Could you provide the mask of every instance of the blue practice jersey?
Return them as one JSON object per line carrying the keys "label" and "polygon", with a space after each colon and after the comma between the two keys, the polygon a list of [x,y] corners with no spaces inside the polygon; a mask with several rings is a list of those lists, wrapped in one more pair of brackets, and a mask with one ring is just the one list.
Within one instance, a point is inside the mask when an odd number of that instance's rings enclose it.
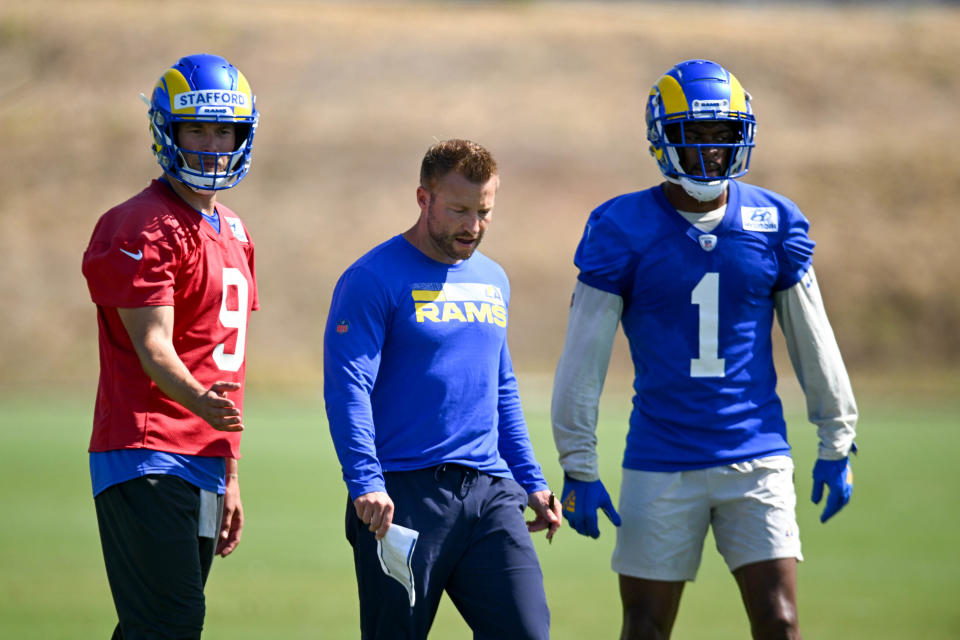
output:
{"label": "blue practice jersey", "polygon": [[792,202],[768,190],[730,180],[727,208],[722,222],[708,234],[689,224],[670,204],[659,187],[614,198],[593,211],[575,256],[582,283],[621,296],[624,302],[621,320],[635,366],[634,397],[623,467],[651,471],[672,471],[716,466],[769,455],[790,454],[781,403],[777,395],[771,341],[775,292],[797,284],[810,267],[814,243],[808,238],[808,222]]}
{"label": "blue practice jersey", "polygon": [[370,491],[384,491],[382,472],[416,470],[447,463],[460,463],[495,476],[512,477],[529,492],[548,488],[529,441],[507,343],[509,282],[501,267],[479,252],[455,265],[437,262],[424,255],[401,236],[396,236],[365,254],[340,277],[334,292],[324,338],[324,394],[330,430],[350,494],[353,499]]}

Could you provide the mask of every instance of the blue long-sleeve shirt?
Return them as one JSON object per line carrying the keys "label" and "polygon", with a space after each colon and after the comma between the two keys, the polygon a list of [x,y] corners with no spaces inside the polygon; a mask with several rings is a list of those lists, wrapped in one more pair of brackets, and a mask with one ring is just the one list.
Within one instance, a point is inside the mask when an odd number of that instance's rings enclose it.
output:
{"label": "blue long-sleeve shirt", "polygon": [[324,393],[329,427],[351,498],[385,489],[382,472],[424,469],[445,463],[458,463],[498,477],[512,477],[529,493],[548,488],[531,447],[507,343],[509,281],[499,265],[479,252],[454,266],[430,259],[398,235],[365,254],[340,277],[334,292],[324,336]]}

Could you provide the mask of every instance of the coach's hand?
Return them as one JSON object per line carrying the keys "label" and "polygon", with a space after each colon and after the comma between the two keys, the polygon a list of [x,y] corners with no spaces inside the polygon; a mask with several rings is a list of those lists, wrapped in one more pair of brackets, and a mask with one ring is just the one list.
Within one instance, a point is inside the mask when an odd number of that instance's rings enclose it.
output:
{"label": "coach's hand", "polygon": [[535,492],[528,495],[528,506],[535,512],[536,516],[534,520],[526,522],[528,530],[532,533],[547,529],[546,539],[550,542],[561,525],[560,505],[556,500],[553,493],[548,489]]}
{"label": "coach's hand", "polygon": [[588,482],[577,480],[565,475],[561,501],[563,515],[569,522],[571,527],[582,535],[598,538],[600,534],[598,524],[597,510],[601,509],[615,526],[620,526],[621,518],[614,508],[609,495],[600,480]]}
{"label": "coach's hand", "polygon": [[391,524],[394,511],[394,503],[387,493],[378,491],[361,495],[353,501],[358,517],[363,523],[368,525],[369,530],[375,534],[375,539],[380,540],[384,537]]}
{"label": "coach's hand", "polygon": [[853,488],[853,475],[848,456],[840,460],[832,460],[818,459],[813,470],[813,487],[811,499],[814,504],[819,504],[823,496],[824,485],[828,486],[829,492],[824,509],[819,520],[825,522],[839,511],[849,502]]}

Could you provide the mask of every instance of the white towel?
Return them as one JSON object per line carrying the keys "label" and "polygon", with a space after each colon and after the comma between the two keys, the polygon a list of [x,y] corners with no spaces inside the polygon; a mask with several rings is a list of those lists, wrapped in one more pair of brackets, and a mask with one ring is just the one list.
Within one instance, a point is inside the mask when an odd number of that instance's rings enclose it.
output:
{"label": "white towel", "polygon": [[408,592],[411,608],[415,603],[415,584],[411,564],[415,545],[419,535],[418,531],[395,524],[391,524],[384,538],[377,542],[377,553],[382,568],[385,574],[400,582]]}

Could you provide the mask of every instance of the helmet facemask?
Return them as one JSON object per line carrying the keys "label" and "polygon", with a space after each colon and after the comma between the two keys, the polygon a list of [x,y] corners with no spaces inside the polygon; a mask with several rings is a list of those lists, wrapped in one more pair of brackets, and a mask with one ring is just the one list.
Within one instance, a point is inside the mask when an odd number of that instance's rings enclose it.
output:
{"label": "helmet facemask", "polygon": [[[753,146],[743,144],[743,140],[752,139],[754,124],[745,120],[733,121],[726,119],[717,120],[704,118],[692,120],[682,120],[664,127],[663,145],[666,155],[675,175],[665,176],[667,180],[683,187],[686,192],[699,201],[706,202],[715,200],[723,193],[729,179],[745,175]],[[729,141],[715,141],[693,142],[688,130],[692,125],[701,124],[725,124],[730,132]],[[717,148],[724,151],[723,165],[720,175],[711,175],[707,168],[708,163],[704,154]],[[687,162],[685,167],[684,158],[695,158],[693,163]]]}

